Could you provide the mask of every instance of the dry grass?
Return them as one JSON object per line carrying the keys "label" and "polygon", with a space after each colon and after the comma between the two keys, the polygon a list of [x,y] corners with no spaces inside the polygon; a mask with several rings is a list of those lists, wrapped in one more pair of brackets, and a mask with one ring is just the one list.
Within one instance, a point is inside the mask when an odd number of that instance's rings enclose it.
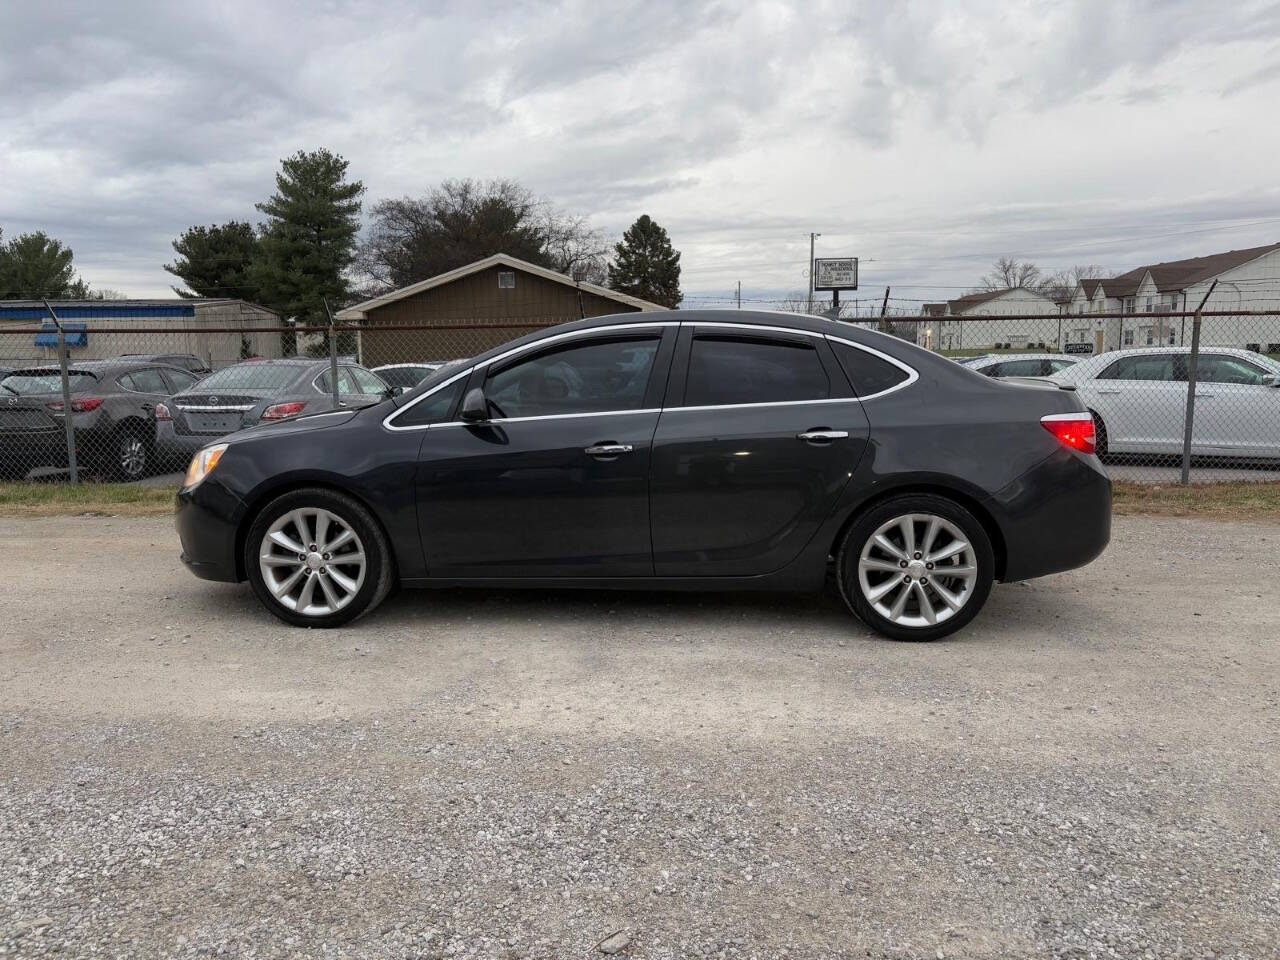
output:
{"label": "dry grass", "polygon": [[1117,483],[1113,487],[1114,513],[1118,515],[1151,515],[1249,521],[1260,520],[1280,521],[1280,483],[1242,482],[1236,483],[1194,484],[1190,486]]}
{"label": "dry grass", "polygon": [[175,489],[89,483],[74,486],[64,483],[0,483],[0,516],[19,517],[71,516],[80,515],[111,516],[165,516],[173,513]]}
{"label": "dry grass", "polygon": [[[1117,515],[1149,515],[1199,517],[1212,519],[1280,521],[1280,483],[1241,483],[1199,484],[1188,487],[1129,483],[1117,483],[1114,487],[1114,510]],[[173,512],[175,490],[171,488],[152,488],[127,485],[85,484],[78,486],[54,483],[40,484],[0,483],[0,517],[31,517],[89,515],[132,516],[166,516]]]}

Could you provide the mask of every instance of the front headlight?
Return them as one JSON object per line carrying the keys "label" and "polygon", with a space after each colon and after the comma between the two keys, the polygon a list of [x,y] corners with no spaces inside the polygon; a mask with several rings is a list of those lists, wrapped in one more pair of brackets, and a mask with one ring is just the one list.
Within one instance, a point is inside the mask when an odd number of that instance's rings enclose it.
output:
{"label": "front headlight", "polygon": [[225,443],[221,443],[203,448],[196,453],[188,468],[183,486],[187,488],[193,487],[203,481],[215,468],[229,444]]}

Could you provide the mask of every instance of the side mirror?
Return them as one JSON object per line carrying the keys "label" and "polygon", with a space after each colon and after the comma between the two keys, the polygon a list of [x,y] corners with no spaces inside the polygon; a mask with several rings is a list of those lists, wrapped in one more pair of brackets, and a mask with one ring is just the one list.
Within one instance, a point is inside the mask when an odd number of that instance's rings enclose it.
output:
{"label": "side mirror", "polygon": [[383,392],[384,399],[388,399],[400,396],[405,392],[405,388],[402,386],[390,386]]}
{"label": "side mirror", "polygon": [[1262,377],[1262,385],[1274,388],[1280,387],[1280,374],[1267,374]]}
{"label": "side mirror", "polygon": [[459,416],[462,421],[470,423],[480,423],[485,422],[489,419],[488,412],[488,404],[482,389],[477,387],[468,391],[464,397]]}

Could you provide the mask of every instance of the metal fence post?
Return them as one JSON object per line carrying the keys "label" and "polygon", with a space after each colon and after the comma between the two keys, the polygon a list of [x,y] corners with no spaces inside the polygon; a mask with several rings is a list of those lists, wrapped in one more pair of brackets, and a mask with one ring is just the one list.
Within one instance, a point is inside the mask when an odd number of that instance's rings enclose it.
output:
{"label": "metal fence post", "polygon": [[1215,279],[1194,313],[1192,328],[1192,341],[1187,373],[1188,388],[1186,398],[1180,481],[1181,485],[1189,485],[1191,452],[1195,407],[1195,401],[1202,322],[1202,312],[1218,281]]}
{"label": "metal fence post", "polygon": [[78,484],[79,480],[75,441],[75,437],[68,365],[68,351],[64,328],[49,302],[46,298],[43,302],[56,328],[60,371],[66,449],[71,483]]}
{"label": "metal fence post", "polygon": [[335,324],[335,319],[325,298],[324,303],[329,322],[328,331],[328,339],[332,396],[335,407],[340,406],[340,397],[338,371],[338,361]]}

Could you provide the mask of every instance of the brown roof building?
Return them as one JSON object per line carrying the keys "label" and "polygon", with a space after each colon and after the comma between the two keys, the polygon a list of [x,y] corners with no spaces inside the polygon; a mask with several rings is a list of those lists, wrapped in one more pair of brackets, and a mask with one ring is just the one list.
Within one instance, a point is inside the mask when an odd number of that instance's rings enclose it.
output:
{"label": "brown roof building", "polygon": [[336,319],[360,325],[360,360],[366,365],[447,360],[471,356],[537,329],[577,319],[620,313],[665,311],[665,307],[590,283],[577,281],[566,275],[501,253],[340,310]]}

